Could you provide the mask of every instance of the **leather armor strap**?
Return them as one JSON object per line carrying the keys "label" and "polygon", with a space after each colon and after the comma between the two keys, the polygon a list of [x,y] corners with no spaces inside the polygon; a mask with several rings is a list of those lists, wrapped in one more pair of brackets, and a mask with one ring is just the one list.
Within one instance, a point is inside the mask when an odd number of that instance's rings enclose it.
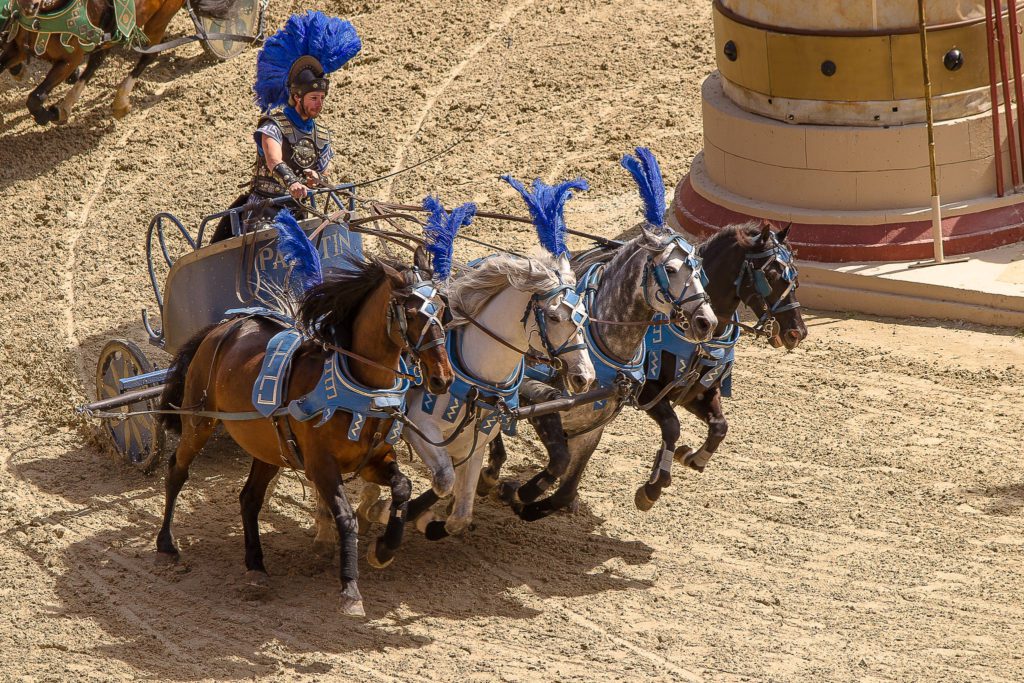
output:
{"label": "leather armor strap", "polygon": [[282,184],[287,188],[291,186],[292,184],[301,182],[300,178],[293,171],[286,163],[282,161],[274,167],[273,172],[274,175],[281,180]]}

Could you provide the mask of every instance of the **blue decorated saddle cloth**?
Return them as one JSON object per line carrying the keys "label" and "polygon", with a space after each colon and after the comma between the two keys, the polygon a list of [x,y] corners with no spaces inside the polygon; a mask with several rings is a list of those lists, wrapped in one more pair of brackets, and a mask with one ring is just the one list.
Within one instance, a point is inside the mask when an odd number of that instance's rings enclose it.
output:
{"label": "blue decorated saddle cloth", "polygon": [[[736,325],[730,326],[727,332],[721,336],[699,344],[685,340],[685,332],[675,324],[650,326],[646,338],[647,353],[646,362],[646,378],[656,379],[662,371],[663,353],[674,363],[674,376],[678,378],[686,374],[691,368],[700,372],[699,383],[708,389],[718,380],[721,379],[721,394],[726,397],[731,397],[732,366],[734,362],[735,346],[742,329]],[[738,321],[738,317],[734,315],[734,320]],[[663,321],[664,316],[657,317]]]}
{"label": "blue decorated saddle cloth", "polygon": [[[366,387],[353,378],[345,358],[336,352],[330,354],[324,362],[324,368],[316,387],[310,392],[291,402],[281,410],[294,355],[305,339],[295,327],[288,327],[269,340],[261,369],[253,386],[252,401],[257,411],[266,417],[286,413],[298,421],[306,421],[320,415],[319,427],[340,411],[349,413],[352,417],[347,434],[349,440],[358,441],[368,419],[392,419],[391,411],[405,412],[405,396],[411,382],[400,377],[392,388],[382,389]],[[385,440],[393,445],[401,437],[402,423],[394,419]],[[264,315],[260,309],[238,309],[228,313],[243,312],[248,315]],[[403,359],[400,365],[401,373],[409,372]],[[281,314],[271,311],[271,317],[280,322]]]}
{"label": "blue decorated saddle cloth", "polygon": [[[525,374],[525,361],[521,361],[511,375],[499,384],[495,385],[484,382],[470,374],[462,365],[458,351],[461,329],[456,328],[448,331],[446,341],[446,349],[454,375],[454,379],[448,391],[448,401],[442,414],[442,419],[450,423],[455,423],[462,408],[468,404],[472,393],[476,394],[473,401],[479,413],[477,429],[487,435],[492,434],[497,426],[501,425],[502,431],[511,436],[516,434],[516,424],[506,411],[519,407],[519,390]],[[433,414],[439,399],[438,395],[424,391],[421,407],[425,413]]]}
{"label": "blue decorated saddle cloth", "polygon": [[[601,351],[593,336],[589,317],[584,329],[584,340],[595,371],[595,385],[602,387],[613,386],[618,376],[622,374],[640,385],[645,381],[645,348],[643,342],[634,357],[626,364],[611,358]],[[600,264],[597,264],[586,271],[577,284],[577,291],[582,296],[589,315],[596,290]],[[551,384],[557,379],[557,372],[548,364],[539,364],[526,368],[526,374],[528,378]],[[602,410],[607,404],[607,399],[593,403],[594,410]]]}

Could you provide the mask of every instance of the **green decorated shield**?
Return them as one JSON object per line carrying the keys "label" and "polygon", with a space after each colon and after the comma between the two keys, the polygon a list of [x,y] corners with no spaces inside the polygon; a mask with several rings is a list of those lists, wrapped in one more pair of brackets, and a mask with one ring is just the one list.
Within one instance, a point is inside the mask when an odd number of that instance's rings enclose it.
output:
{"label": "green decorated shield", "polygon": [[[221,33],[258,38],[262,32],[262,13],[266,6],[266,0],[235,0],[228,17],[224,19],[218,19],[207,17],[194,17],[201,28],[200,35]],[[221,60],[226,60],[236,56],[253,43],[251,41],[223,40],[211,38],[203,40],[204,49],[213,56]]]}

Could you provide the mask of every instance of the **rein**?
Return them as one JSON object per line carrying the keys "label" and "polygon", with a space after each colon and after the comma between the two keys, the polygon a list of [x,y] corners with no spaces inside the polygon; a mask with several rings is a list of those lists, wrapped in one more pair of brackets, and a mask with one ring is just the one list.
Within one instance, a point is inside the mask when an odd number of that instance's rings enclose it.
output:
{"label": "rein", "polygon": [[518,354],[537,362],[543,362],[549,359],[534,353],[531,349],[524,350],[519,348],[497,334],[468,314],[460,313],[460,317],[464,319],[478,329],[483,332],[491,338]]}
{"label": "rein", "polygon": [[378,369],[393,373],[400,378],[418,382],[419,378],[416,375],[400,371],[351,351],[342,348],[332,344],[314,339],[317,343],[325,349],[330,350],[364,364],[372,366]]}

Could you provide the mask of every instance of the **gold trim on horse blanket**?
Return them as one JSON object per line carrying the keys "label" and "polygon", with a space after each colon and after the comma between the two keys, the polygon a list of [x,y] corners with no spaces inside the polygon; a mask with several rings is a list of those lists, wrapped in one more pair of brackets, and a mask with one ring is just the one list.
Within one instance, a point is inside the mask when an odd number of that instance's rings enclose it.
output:
{"label": "gold trim on horse blanket", "polygon": [[[77,40],[83,51],[90,52],[105,43],[114,42],[133,47],[145,46],[149,42],[147,36],[137,25],[135,0],[112,0],[116,23],[115,34],[111,36],[92,23],[87,12],[88,0],[72,0],[67,5],[51,13],[27,17],[14,10],[14,16],[21,29],[37,34],[33,48],[36,55],[43,55],[51,35],[58,34],[65,50],[70,53],[74,50],[70,43],[73,38]],[[2,16],[3,4],[11,0],[0,0],[0,16]]]}

